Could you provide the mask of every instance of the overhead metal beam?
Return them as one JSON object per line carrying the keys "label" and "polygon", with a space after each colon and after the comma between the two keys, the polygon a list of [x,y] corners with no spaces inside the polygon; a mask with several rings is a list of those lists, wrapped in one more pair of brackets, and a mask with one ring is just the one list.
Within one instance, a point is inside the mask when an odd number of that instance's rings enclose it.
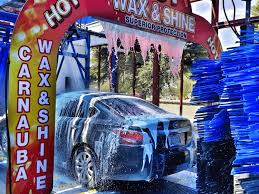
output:
{"label": "overhead metal beam", "polygon": [[65,51],[59,51],[58,53],[59,55],[63,55],[68,57],[77,58],[84,58],[88,57],[88,55],[82,54],[76,53],[78,52],[72,52],[74,53]]}
{"label": "overhead metal beam", "polygon": [[[233,20],[228,23],[229,22],[220,22],[218,23],[214,26],[212,27],[215,27],[219,29],[227,28],[231,25],[232,26],[241,26],[246,24],[246,19],[238,19],[234,21]],[[252,17],[250,18],[250,22],[253,24],[259,23],[259,16],[255,16],[257,17]]]}
{"label": "overhead metal beam", "polygon": [[202,1],[203,0],[190,0],[191,3]]}
{"label": "overhead metal beam", "polygon": [[92,31],[89,30],[88,32],[91,36],[95,36],[101,38],[106,38],[105,34]]}

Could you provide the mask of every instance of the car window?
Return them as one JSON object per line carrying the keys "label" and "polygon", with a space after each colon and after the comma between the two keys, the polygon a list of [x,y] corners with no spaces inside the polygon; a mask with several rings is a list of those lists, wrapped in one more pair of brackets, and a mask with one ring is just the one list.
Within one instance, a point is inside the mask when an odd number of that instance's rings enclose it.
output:
{"label": "car window", "polygon": [[149,115],[164,114],[169,113],[164,110],[150,103],[140,99],[136,98],[113,98],[109,99],[105,99],[101,101],[106,104],[108,106],[113,109],[122,116],[134,116]]}
{"label": "car window", "polygon": [[77,108],[76,117],[85,118],[87,118],[88,110],[88,106],[89,106],[88,102],[82,101],[83,102],[78,102]]}
{"label": "car window", "polygon": [[99,114],[98,112],[98,117],[96,118],[103,120],[119,120],[120,118],[118,114],[119,113],[114,112],[114,110],[109,107],[105,104],[99,101],[95,104],[95,108],[98,110]]}
{"label": "car window", "polygon": [[76,112],[78,107],[79,100],[78,99],[76,100],[72,100],[66,103],[61,109],[59,116],[71,117],[75,117],[76,116]]}
{"label": "car window", "polygon": [[56,114],[57,116],[70,117],[74,117],[87,118],[88,110],[89,106],[89,102],[86,100],[85,99],[83,100],[78,97],[79,98],[70,98],[59,96],[59,98],[57,98],[56,110]]}

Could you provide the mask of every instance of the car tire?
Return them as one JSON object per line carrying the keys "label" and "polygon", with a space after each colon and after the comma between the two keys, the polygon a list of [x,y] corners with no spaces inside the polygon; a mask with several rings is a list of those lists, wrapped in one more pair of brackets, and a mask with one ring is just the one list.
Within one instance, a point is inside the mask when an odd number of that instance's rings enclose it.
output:
{"label": "car tire", "polygon": [[79,147],[75,152],[73,158],[72,165],[73,163],[74,175],[75,179],[82,185],[87,187],[89,189],[93,189],[97,187],[98,185],[98,176],[97,165],[94,154],[93,153],[89,148],[85,147]]}
{"label": "car tire", "polygon": [[7,132],[6,128],[2,128],[1,131],[0,143],[1,149],[4,155],[6,156],[8,152],[8,141]]}

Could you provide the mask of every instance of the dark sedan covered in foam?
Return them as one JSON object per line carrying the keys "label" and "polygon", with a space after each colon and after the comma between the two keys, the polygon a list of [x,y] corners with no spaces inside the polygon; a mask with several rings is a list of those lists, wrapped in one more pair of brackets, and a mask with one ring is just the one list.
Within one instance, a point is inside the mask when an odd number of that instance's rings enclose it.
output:
{"label": "dark sedan covered in foam", "polygon": [[7,155],[8,149],[7,131],[6,124],[6,116],[5,114],[2,116],[0,116],[0,150],[4,153],[2,154]]}
{"label": "dark sedan covered in foam", "polygon": [[151,181],[187,168],[190,166],[191,160],[192,138],[192,128],[189,120],[163,110],[146,101],[139,98],[109,93],[76,92],[57,95],[56,128],[56,150],[55,155],[59,164],[71,171],[77,180],[82,184],[86,185],[90,188],[96,187],[105,180],[136,181]]}

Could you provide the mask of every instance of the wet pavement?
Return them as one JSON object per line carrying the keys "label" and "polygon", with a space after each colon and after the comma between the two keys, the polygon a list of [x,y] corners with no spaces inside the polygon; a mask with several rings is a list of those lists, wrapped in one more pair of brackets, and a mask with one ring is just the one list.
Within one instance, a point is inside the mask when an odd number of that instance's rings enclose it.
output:
{"label": "wet pavement", "polygon": [[67,194],[81,193],[90,194],[130,194],[134,193],[149,194],[196,194],[196,174],[195,169],[191,169],[187,171],[183,171],[173,175],[168,176],[164,179],[155,181],[153,183],[137,182],[118,182],[108,183],[104,186],[96,190],[87,191],[87,189],[80,186],[75,183],[72,178],[67,176],[61,171],[56,169],[54,189],[54,193]]}
{"label": "wet pavement", "polygon": [[[131,183],[133,182],[123,183],[121,182],[107,183],[107,185],[102,187],[97,190],[93,190],[87,191],[87,189],[79,185],[75,182],[71,176],[67,175],[67,173],[60,169],[56,168],[54,178],[54,184],[53,193],[62,194],[129,194],[136,193],[147,194],[145,193],[154,194],[173,194],[171,193],[178,194],[196,194],[196,174],[194,168],[187,171],[183,171],[173,175],[171,175],[162,180],[158,180],[151,183],[137,182]],[[0,162],[0,188],[5,188],[5,182],[6,166],[7,166],[6,162]],[[1,189],[0,194],[5,194],[5,190]]]}

